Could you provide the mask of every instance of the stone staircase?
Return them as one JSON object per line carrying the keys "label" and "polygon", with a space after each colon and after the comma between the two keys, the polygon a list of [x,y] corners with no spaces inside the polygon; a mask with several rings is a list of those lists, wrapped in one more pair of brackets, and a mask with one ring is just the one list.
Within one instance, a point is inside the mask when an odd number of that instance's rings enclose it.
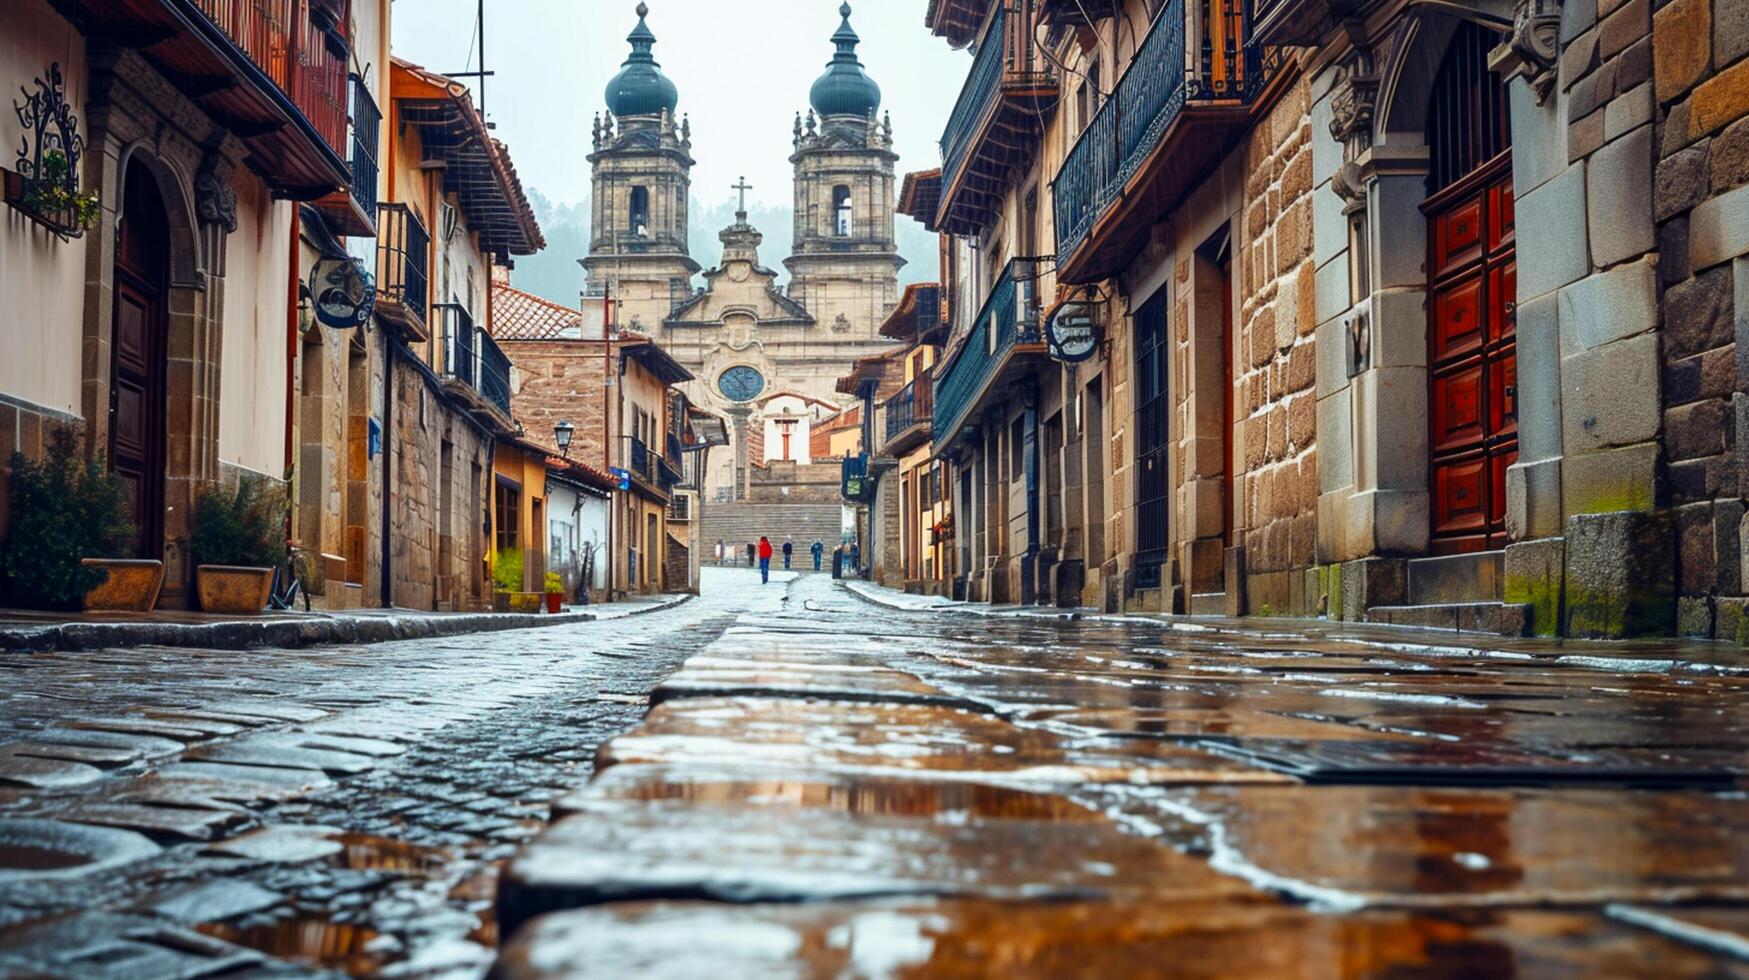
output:
{"label": "stone staircase", "polygon": [[763,503],[742,501],[733,503],[708,503],[701,506],[700,540],[703,560],[713,560],[717,541],[722,540],[732,547],[744,548],[747,543],[756,542],[761,535],[769,536],[775,549],[780,549],[786,537],[793,540],[798,561],[806,557],[808,546],[817,539],[829,551],[841,541],[842,505],[834,503]]}

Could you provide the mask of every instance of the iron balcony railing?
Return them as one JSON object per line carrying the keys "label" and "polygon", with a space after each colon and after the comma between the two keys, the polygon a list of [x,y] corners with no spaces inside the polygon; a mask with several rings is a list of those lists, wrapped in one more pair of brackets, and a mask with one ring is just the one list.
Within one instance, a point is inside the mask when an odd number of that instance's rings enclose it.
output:
{"label": "iron balcony railing", "polygon": [[937,285],[930,284],[918,289],[915,315],[915,329],[919,338],[928,336],[935,330],[945,325],[945,304],[941,288]]}
{"label": "iron balcony railing", "polygon": [[1115,88],[1073,145],[1053,180],[1054,214],[1059,264],[1067,264],[1101,215],[1112,205],[1189,101],[1250,100],[1267,79],[1258,45],[1248,43],[1252,0],[1196,0],[1192,14],[1197,43],[1186,46],[1186,0],[1170,0],[1156,17],[1139,50]]}
{"label": "iron balcony railing", "polygon": [[442,361],[435,367],[441,376],[459,381],[471,387],[475,386],[479,377],[478,364],[479,357],[476,345],[478,330],[466,308],[458,303],[443,303],[434,307],[438,314],[437,349]]}
{"label": "iron balcony railing", "polygon": [[926,423],[930,420],[933,403],[932,374],[926,369],[883,404],[886,419],[885,436],[889,442],[919,423]]}
{"label": "iron balcony railing", "polygon": [[630,464],[628,468],[632,472],[648,482],[656,482],[653,467],[653,455],[650,451],[648,446],[641,438],[634,437],[630,438]]}
{"label": "iron balcony railing", "polygon": [[427,307],[429,235],[415,213],[405,204],[386,203],[379,205],[377,286],[379,303],[398,305],[423,330],[427,320]]}
{"label": "iron balcony railing", "polygon": [[1037,344],[1043,341],[1038,312],[1036,279],[1040,259],[1033,257],[1017,257],[1010,260],[990,292],[963,344],[945,367],[938,367],[932,415],[933,437],[938,442],[958,427],[1016,344]]}
{"label": "iron balcony railing", "polygon": [[195,4],[276,86],[286,93],[332,150],[344,157],[346,150],[347,100],[347,61],[344,43],[316,24],[311,15],[309,0],[195,0]]}
{"label": "iron balcony railing", "polygon": [[962,88],[940,142],[943,163],[942,187],[953,188],[994,101],[1003,97],[1002,89],[1010,85],[1025,88],[1050,85],[1055,78],[1034,41],[1029,0],[1000,0],[991,23],[975,56],[972,68]]}
{"label": "iron balcony railing", "polygon": [[511,411],[510,388],[510,361],[491,336],[482,329],[477,331],[477,340],[480,353],[478,387],[482,395],[508,417]]}
{"label": "iron balcony railing", "polygon": [[351,107],[352,130],[351,153],[349,164],[351,177],[350,194],[365,215],[374,223],[378,209],[377,192],[379,168],[379,146],[381,113],[362,77],[354,74],[351,78]]}

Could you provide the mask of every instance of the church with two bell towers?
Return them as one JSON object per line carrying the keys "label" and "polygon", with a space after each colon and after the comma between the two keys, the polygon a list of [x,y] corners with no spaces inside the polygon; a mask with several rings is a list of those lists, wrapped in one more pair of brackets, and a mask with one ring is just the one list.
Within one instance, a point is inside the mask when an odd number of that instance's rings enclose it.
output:
{"label": "church with two bell towers", "polygon": [[849,3],[841,6],[832,59],[810,90],[809,109],[795,119],[790,161],[794,171],[793,254],[783,260],[790,277],[787,291],[758,255],[763,235],[747,221],[745,178],[734,185],[741,199],[735,222],[720,231],[721,259],[706,270],[688,253],[688,203],[693,162],[690,123],[676,117],[679,93],[655,60],[646,4],[639,3],[627,60],[606,89],[607,112],[593,126],[591,240],[586,258],[587,296],[612,298],[619,327],[652,337],[695,376],[686,392],[693,402],[725,416],[730,422],[731,452],[713,454],[703,490],[709,500],[737,500],[747,496],[750,468],[789,458],[800,464],[833,462],[811,457],[807,439],[765,439],[766,430],[790,432],[852,403],[834,388],[854,360],[891,349],[877,329],[899,300],[898,273],[903,264],[894,238],[895,166],[890,119],[879,116],[881,90],[859,62]]}

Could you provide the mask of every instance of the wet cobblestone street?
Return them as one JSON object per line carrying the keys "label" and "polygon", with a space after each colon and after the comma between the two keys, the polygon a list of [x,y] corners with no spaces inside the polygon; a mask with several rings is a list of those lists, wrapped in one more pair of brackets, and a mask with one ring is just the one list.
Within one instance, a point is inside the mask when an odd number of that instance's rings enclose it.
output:
{"label": "wet cobblestone street", "polygon": [[[636,724],[654,684],[733,621],[725,598],[698,600],[647,615],[545,629],[367,646],[286,651],[115,650],[97,654],[7,655],[0,771],[0,858],[23,871],[0,869],[0,974],[153,977],[221,973],[302,974],[316,970],[393,975],[479,975],[497,940],[491,905],[498,864],[546,821],[549,799],[587,779],[596,744]],[[143,858],[106,871],[101,858],[119,848],[144,850]]]}
{"label": "wet cobblestone street", "polygon": [[536,630],[358,647],[236,653],[155,649],[7,657],[0,739],[0,972],[65,976],[301,975],[322,971],[408,976],[601,976],[1171,975],[1220,977],[1551,976],[1749,976],[1749,660],[1721,645],[1568,646],[1328,624],[979,615],[803,575],[760,587],[752,572],[711,570],[703,598],[643,616]]}

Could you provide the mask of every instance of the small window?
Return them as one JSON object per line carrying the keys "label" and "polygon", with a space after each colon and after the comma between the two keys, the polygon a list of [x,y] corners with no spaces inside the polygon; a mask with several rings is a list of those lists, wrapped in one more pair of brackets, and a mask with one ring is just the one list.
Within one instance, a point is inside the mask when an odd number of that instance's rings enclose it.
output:
{"label": "small window", "polygon": [[1024,454],[1023,450],[1024,436],[1023,419],[1017,418],[1011,422],[1009,443],[1010,455],[1010,480],[1018,480],[1024,475]]}
{"label": "small window", "polygon": [[629,227],[633,234],[643,238],[648,235],[649,215],[649,193],[647,188],[642,186],[634,186],[631,191]]}
{"label": "small window", "polygon": [[835,219],[835,234],[839,237],[848,237],[852,234],[853,222],[853,204],[849,187],[844,185],[840,185],[834,188],[833,196]]}

